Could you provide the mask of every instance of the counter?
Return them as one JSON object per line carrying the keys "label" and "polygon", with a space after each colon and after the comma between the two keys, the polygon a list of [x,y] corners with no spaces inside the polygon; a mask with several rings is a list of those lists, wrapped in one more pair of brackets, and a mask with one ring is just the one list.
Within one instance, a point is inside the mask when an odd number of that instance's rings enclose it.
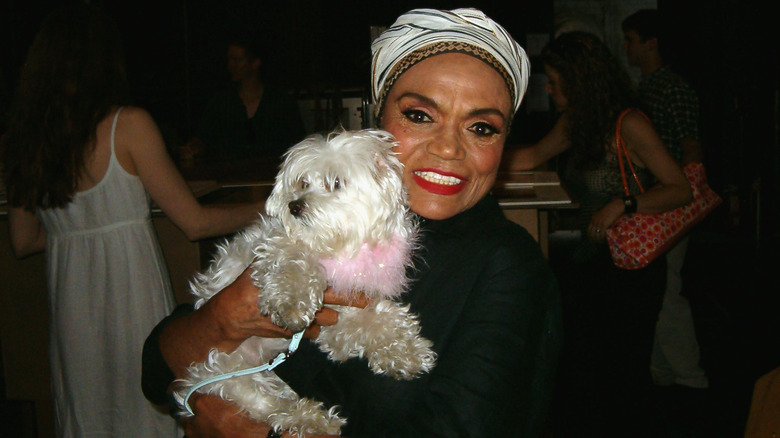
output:
{"label": "counter", "polygon": [[547,257],[549,249],[548,235],[549,219],[549,211],[557,209],[572,209],[577,207],[561,184],[556,172],[550,171],[534,171],[530,172],[505,173],[499,174],[493,193],[497,197],[506,217],[524,227],[539,243],[543,252]]}

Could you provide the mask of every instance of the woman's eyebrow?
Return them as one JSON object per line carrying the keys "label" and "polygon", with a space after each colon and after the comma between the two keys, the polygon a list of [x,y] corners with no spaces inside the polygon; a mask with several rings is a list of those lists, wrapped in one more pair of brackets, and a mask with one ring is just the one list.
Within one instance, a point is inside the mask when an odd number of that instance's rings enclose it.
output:
{"label": "woman's eyebrow", "polygon": [[470,116],[489,115],[495,115],[500,117],[504,121],[506,121],[506,115],[497,108],[481,108],[470,111]]}
{"label": "woman's eyebrow", "polygon": [[435,100],[421,94],[414,92],[407,92],[400,95],[395,101],[399,101],[405,98],[411,98],[419,100],[428,105],[437,108],[438,106]]}

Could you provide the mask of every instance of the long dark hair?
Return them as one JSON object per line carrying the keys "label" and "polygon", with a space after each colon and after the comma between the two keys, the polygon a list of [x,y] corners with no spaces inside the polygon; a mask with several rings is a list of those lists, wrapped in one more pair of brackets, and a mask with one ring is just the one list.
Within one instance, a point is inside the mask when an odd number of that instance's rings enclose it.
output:
{"label": "long dark hair", "polygon": [[128,103],[129,95],[120,36],[115,23],[95,7],[80,4],[66,6],[55,11],[45,19],[28,52],[8,121],[8,130],[0,142],[0,154],[4,167],[3,173],[10,205],[27,209],[61,207],[71,201],[80,177],[85,169],[85,159],[94,150],[97,124],[108,115],[115,106]]}
{"label": "long dark hair", "polygon": [[552,41],[543,51],[542,55],[544,63],[558,72],[561,78],[561,90],[569,103],[566,111],[568,119],[568,137],[572,145],[572,156],[575,167],[582,169],[592,168],[604,159],[607,146],[613,138],[618,115],[624,109],[636,105],[636,96],[629,76],[606,46],[597,36],[581,31],[576,31],[562,34]]}

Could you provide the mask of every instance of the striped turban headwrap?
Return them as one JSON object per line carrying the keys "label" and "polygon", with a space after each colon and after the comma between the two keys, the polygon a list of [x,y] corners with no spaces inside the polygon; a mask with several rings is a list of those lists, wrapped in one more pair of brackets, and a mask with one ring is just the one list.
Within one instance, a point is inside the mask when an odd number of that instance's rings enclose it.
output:
{"label": "striped turban headwrap", "polygon": [[518,110],[527,87],[530,70],[530,63],[524,50],[508,33],[504,28],[477,9],[467,8],[448,11],[430,9],[415,9],[402,15],[372,43],[372,96],[377,117],[381,115],[382,107],[385,97],[394,83],[404,72],[417,63],[431,56],[444,53],[464,53],[475,57],[485,62],[497,70],[505,80],[511,96],[514,112]]}

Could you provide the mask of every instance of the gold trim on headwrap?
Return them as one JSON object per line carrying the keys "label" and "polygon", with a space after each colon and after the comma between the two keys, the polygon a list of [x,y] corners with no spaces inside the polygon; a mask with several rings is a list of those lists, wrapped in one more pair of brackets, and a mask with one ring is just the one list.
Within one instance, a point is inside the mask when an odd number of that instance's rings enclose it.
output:
{"label": "gold trim on headwrap", "polygon": [[435,55],[447,53],[458,53],[470,55],[486,63],[495,69],[503,78],[509,90],[512,102],[514,99],[514,84],[511,76],[496,58],[484,49],[464,42],[448,41],[443,41],[420,48],[409,54],[399,61],[385,79],[383,88],[377,98],[377,107],[375,111],[377,120],[381,120],[382,106],[387,94],[394,84],[397,79],[410,68],[423,60]]}

